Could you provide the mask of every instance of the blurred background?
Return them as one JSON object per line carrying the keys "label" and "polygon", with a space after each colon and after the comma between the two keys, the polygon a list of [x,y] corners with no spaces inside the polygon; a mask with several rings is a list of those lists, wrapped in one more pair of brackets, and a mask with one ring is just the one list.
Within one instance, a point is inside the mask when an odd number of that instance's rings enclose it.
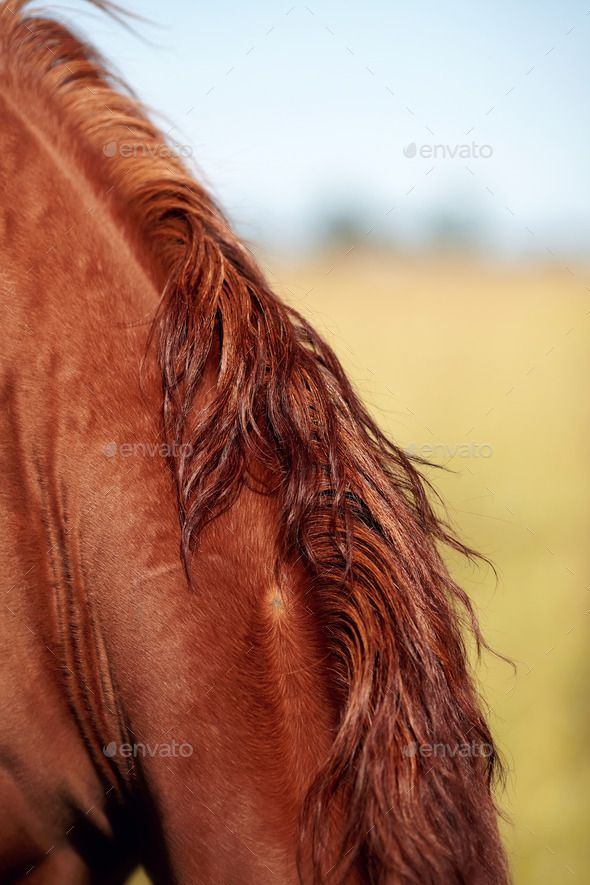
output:
{"label": "blurred background", "polygon": [[[581,2],[419,2],[343,4],[332,0],[310,0],[309,6],[264,0],[254,3],[135,0],[124,5],[156,23],[137,23],[140,39],[76,1],[65,15],[92,38],[149,106],[184,154],[190,154],[237,230],[249,241],[277,292],[313,320],[338,353],[367,403],[398,443],[451,469],[431,473],[462,536],[495,562],[499,576],[451,563],[477,606],[488,642],[517,663],[516,677],[508,666],[488,656],[479,671],[495,731],[511,770],[501,804],[509,821],[504,828],[516,885],[551,885],[590,881],[588,707],[589,554],[588,361],[590,330],[590,179],[589,164],[590,14]],[[138,872],[134,885],[148,881]]]}

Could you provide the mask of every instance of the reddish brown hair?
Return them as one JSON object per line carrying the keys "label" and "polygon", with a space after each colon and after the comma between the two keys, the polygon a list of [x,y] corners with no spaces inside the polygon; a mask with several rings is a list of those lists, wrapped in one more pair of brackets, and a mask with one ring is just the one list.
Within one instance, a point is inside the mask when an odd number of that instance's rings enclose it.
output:
{"label": "reddish brown hair", "polygon": [[[100,168],[114,209],[131,222],[138,246],[162,290],[161,305],[152,327],[162,376],[164,433],[169,442],[190,443],[192,455],[172,460],[187,570],[205,525],[233,504],[246,481],[277,500],[280,514],[277,577],[283,566],[301,561],[307,573],[314,610],[324,627],[341,715],[328,758],[322,760],[301,811],[301,881],[343,883],[354,866],[372,883],[505,883],[509,879],[491,787],[501,768],[495,748],[488,756],[437,755],[427,759],[411,751],[415,745],[429,744],[494,746],[468,664],[461,628],[465,620],[480,646],[483,641],[469,599],[451,577],[439,551],[441,544],[470,555],[432,510],[425,482],[414,463],[384,435],[355,393],[336,356],[308,322],[274,295],[249,251],[231,231],[219,209],[178,158],[158,156],[156,147],[166,141],[138,103],[114,80],[93,48],[53,20],[23,15],[24,0],[0,6],[1,37],[13,67],[41,83],[66,128],[101,157],[105,143],[137,142],[154,148],[155,155],[145,162],[116,155]],[[207,366],[215,367],[216,383],[201,409],[192,409]]]}

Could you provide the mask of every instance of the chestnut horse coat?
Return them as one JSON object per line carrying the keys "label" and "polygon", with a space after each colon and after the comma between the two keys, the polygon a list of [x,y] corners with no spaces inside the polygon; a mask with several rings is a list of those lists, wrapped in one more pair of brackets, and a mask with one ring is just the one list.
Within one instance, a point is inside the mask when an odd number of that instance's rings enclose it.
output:
{"label": "chestnut horse coat", "polygon": [[[467,665],[456,606],[470,603],[449,576],[437,548],[443,542],[463,550],[433,513],[416,466],[382,435],[353,392],[332,352],[305,321],[280,303],[209,197],[179,160],[155,154],[164,139],[121,85],[114,82],[91,47],[54,20],[26,14],[22,0],[0,4],[0,290],[2,294],[0,557],[5,598],[0,621],[0,883],[119,883],[140,860],[157,883],[260,885],[264,883],[505,883],[508,879],[490,787],[498,758],[424,758],[407,748],[437,741],[493,745]],[[109,155],[112,142],[154,147],[154,154]]]}

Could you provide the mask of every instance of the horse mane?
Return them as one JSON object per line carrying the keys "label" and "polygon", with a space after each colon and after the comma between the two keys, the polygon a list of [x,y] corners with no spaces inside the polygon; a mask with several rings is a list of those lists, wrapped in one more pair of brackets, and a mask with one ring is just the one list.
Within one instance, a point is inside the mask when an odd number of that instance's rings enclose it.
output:
{"label": "horse mane", "polygon": [[[190,455],[171,460],[177,493],[184,559],[188,569],[204,526],[230,507],[252,476],[265,476],[264,493],[273,495],[279,511],[278,570],[299,560],[306,571],[333,660],[334,691],[340,699],[340,718],[328,758],[323,759],[301,810],[299,865],[302,881],[344,883],[353,868],[364,869],[370,883],[506,883],[510,878],[498,831],[493,789],[502,769],[467,660],[464,627],[487,649],[468,596],[451,577],[440,552],[446,546],[469,556],[474,553],[456,538],[430,502],[429,487],[413,460],[385,436],[359,399],[333,351],[306,320],[274,295],[249,250],[232,233],[221,211],[177,155],[159,156],[166,139],[91,46],[54,20],[24,12],[25,0],[0,5],[2,67],[9,78],[38,84],[61,123],[94,153],[101,177],[113,190],[106,199],[132,226],[163,292],[152,329],[162,381],[162,423],[167,442],[190,445]],[[412,754],[411,747],[425,744],[488,746],[491,752],[468,757]],[[109,142],[147,145],[154,152],[145,162],[118,154],[105,160],[102,147]],[[215,361],[216,385],[201,408],[192,410],[207,365]],[[90,1],[108,11],[105,0]]]}

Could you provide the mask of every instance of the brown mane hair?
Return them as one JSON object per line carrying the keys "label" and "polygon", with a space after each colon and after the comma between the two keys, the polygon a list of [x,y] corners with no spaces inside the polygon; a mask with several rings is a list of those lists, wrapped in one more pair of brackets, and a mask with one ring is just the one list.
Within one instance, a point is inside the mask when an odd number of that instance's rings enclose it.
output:
{"label": "brown mane hair", "polygon": [[[167,142],[137,101],[114,79],[95,50],[56,21],[24,14],[25,0],[0,5],[4,67],[37,84],[63,125],[94,154],[114,212],[130,221],[145,259],[163,292],[152,330],[162,377],[162,422],[167,441],[190,444],[192,455],[172,460],[187,570],[206,524],[232,505],[246,481],[277,500],[280,512],[277,581],[284,565],[302,562],[309,577],[314,611],[324,626],[341,716],[328,758],[322,760],[301,811],[300,873],[302,881],[344,883],[351,868],[361,869],[371,883],[506,883],[510,877],[499,837],[492,785],[502,769],[495,748],[486,756],[437,755],[427,759],[411,751],[416,744],[494,745],[468,665],[462,630],[466,622],[479,647],[484,644],[469,598],[451,577],[439,550],[442,545],[472,555],[435,514],[426,483],[412,460],[386,437],[360,401],[332,350],[302,316],[282,303],[271,290],[248,249],[234,236],[221,212],[179,157],[158,155],[157,146]],[[105,161],[102,148],[109,142],[148,145],[155,154],[145,160],[117,155]],[[192,410],[206,368],[214,360],[217,383],[202,409]]]}

